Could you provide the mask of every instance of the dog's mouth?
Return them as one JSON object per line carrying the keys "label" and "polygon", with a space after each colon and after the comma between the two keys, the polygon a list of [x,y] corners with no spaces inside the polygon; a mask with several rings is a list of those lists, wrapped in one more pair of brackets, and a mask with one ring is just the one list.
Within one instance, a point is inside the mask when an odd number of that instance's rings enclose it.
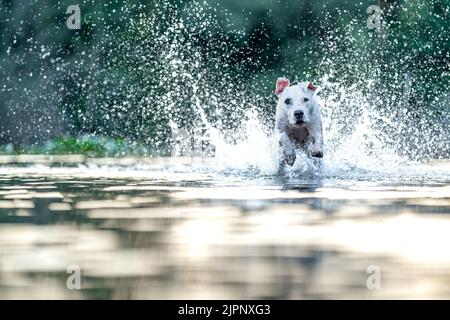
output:
{"label": "dog's mouth", "polygon": [[305,123],[305,121],[303,120],[296,120],[295,124],[298,125],[306,124]]}

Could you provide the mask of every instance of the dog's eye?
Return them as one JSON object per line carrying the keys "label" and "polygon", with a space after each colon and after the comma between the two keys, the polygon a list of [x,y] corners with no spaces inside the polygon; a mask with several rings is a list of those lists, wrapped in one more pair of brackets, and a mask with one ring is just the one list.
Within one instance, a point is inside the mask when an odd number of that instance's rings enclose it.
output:
{"label": "dog's eye", "polygon": [[288,105],[292,104],[292,99],[288,98],[286,99],[284,100],[286,101],[284,101],[286,105]]}
{"label": "dog's eye", "polygon": [[304,100],[304,102],[308,102],[309,100],[309,99],[305,97]]}

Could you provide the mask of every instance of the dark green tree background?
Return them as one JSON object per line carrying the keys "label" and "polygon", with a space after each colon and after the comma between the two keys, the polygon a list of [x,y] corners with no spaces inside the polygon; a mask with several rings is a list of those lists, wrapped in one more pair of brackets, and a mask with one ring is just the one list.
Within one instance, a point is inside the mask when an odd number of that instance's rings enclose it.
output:
{"label": "dark green tree background", "polygon": [[[183,1],[179,0],[141,1],[100,0],[96,1],[23,1],[1,0],[0,8],[0,144],[38,144],[59,136],[76,136],[87,134],[137,140],[161,150],[169,143],[170,125],[174,123],[180,127],[195,128],[204,116],[218,128],[225,130],[237,127],[247,108],[256,108],[269,129],[274,115],[273,83],[277,76],[288,76],[292,81],[311,80],[322,86],[324,97],[334,89],[326,83],[339,83],[341,87],[356,88],[358,95],[370,100],[377,113],[386,117],[405,119],[403,129],[394,124],[384,127],[390,140],[406,139],[402,153],[413,154],[421,131],[436,136],[436,141],[427,152],[436,156],[445,155],[448,150],[448,136],[450,67],[450,0],[377,1],[315,0],[273,0]],[[367,6],[377,4],[383,10],[381,34],[367,27]],[[72,4],[80,4],[82,16],[82,29],[68,31],[66,8]],[[352,100],[343,100],[339,112],[347,117],[358,112],[353,95]],[[418,126],[417,134],[408,131],[411,126]],[[343,119],[336,116],[337,121],[345,127]]]}

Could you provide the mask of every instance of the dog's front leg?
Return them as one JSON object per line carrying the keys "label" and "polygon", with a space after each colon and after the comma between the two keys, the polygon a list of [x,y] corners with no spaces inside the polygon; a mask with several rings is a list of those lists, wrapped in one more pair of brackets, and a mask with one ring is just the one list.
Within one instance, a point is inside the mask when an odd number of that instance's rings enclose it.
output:
{"label": "dog's front leg", "polygon": [[323,137],[321,133],[317,133],[315,134],[313,142],[310,147],[310,153],[312,157],[323,158],[324,153],[323,152]]}
{"label": "dog's front leg", "polygon": [[284,132],[280,134],[280,136],[279,143],[282,150],[284,160],[288,165],[292,166],[296,160],[296,156],[295,149],[292,144],[288,136],[285,132]]}

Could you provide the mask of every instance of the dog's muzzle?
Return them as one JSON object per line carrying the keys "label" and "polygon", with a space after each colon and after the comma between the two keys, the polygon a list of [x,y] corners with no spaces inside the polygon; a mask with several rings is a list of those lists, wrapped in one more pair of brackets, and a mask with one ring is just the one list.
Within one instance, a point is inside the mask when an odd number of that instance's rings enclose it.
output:
{"label": "dog's muzzle", "polygon": [[304,112],[302,110],[298,110],[294,112],[294,116],[296,120],[296,124],[303,124],[304,122]]}

